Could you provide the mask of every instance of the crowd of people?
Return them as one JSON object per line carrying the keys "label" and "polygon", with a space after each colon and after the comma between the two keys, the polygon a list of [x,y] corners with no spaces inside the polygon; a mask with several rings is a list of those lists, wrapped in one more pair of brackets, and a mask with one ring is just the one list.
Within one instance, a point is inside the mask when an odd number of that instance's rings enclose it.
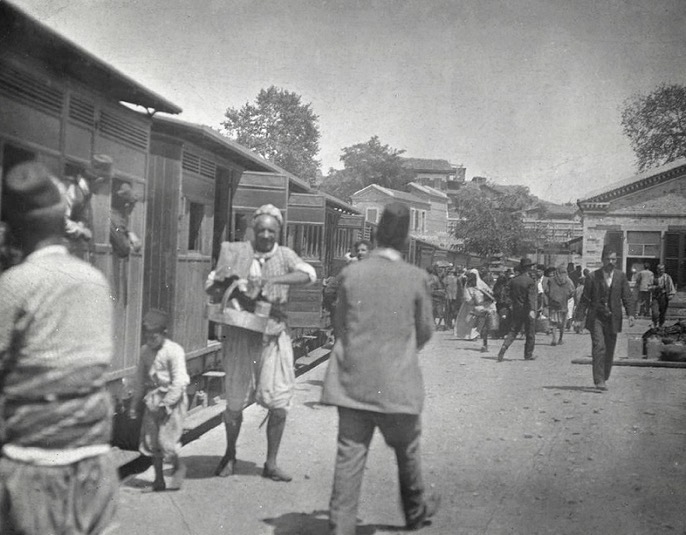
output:
{"label": "crowd of people", "polygon": [[[322,390],[322,403],[338,407],[337,449],[329,521],[331,535],[354,535],[364,468],[374,432],[377,427],[397,460],[401,503],[407,530],[421,529],[438,510],[441,497],[426,490],[421,468],[420,440],[424,390],[418,355],[437,329],[452,329],[458,339],[481,339],[481,352],[489,352],[489,339],[504,338],[496,360],[501,363],[515,337],[525,332],[524,359],[534,361],[535,331],[549,333],[552,347],[563,343],[565,331],[587,329],[591,332],[594,384],[598,390],[607,390],[617,336],[622,327],[622,306],[632,324],[636,305],[627,277],[616,266],[616,251],[603,250],[603,267],[591,273],[573,265],[547,268],[524,257],[516,267],[497,274],[445,264],[433,266],[427,272],[402,261],[410,225],[410,209],[402,203],[390,203],[382,213],[374,244],[360,239],[343,272],[325,281],[324,298],[333,321],[332,351]],[[3,215],[12,230],[19,257],[0,277],[0,479],[0,533],[105,533],[117,508],[118,479],[111,451],[112,401],[105,385],[105,373],[112,357],[112,306],[107,279],[98,270],[70,253],[65,245],[67,203],[54,178],[42,164],[33,162],[17,165],[3,179]],[[267,204],[253,213],[251,241],[223,243],[215,269],[209,274],[205,289],[211,296],[230,285],[262,304],[268,327],[260,332],[225,324],[220,335],[227,402],[224,417],[227,448],[214,473],[224,478],[234,475],[243,410],[254,401],[267,409],[267,452],[262,475],[271,481],[288,482],[293,478],[276,462],[295,388],[293,353],[285,312],[289,286],[315,282],[315,270],[290,249],[277,243],[284,223],[280,210]],[[130,418],[141,418],[140,452],[152,458],[155,475],[153,491],[181,489],[187,468],[179,453],[187,402],[186,389],[190,382],[183,348],[167,336],[168,316],[161,310],[149,310],[143,318],[144,344],[141,348]],[[674,291],[674,284],[661,266],[649,284],[653,321],[662,325],[667,304]],[[168,486],[162,467],[171,463],[172,477]],[[644,278],[641,274],[638,291],[644,292]]]}

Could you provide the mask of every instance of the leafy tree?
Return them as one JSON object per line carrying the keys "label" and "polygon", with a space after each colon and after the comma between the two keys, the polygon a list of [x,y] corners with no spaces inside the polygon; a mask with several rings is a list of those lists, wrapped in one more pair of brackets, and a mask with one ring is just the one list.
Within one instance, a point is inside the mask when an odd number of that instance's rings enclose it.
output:
{"label": "leafy tree", "polygon": [[670,85],[663,84],[654,91],[647,95],[635,95],[626,101],[622,113],[622,122],[623,130],[629,139],[637,158],[637,164],[639,171],[644,171],[650,168],[668,163],[678,158],[686,156],[686,87],[674,84]]}
{"label": "leafy tree", "polygon": [[317,115],[312,111],[311,104],[302,104],[300,95],[272,86],[267,89],[262,89],[257,96],[254,104],[247,103],[240,109],[228,108],[225,113],[225,121],[221,123],[226,134],[239,143],[254,150],[264,157],[299,177],[310,181],[316,178],[321,163],[315,158],[319,151],[320,134]]}
{"label": "leafy tree", "polygon": [[344,166],[343,170],[330,169],[328,174],[322,182],[321,189],[344,200],[348,201],[353,193],[369,185],[374,184],[394,189],[403,189],[412,178],[411,172],[404,168],[401,156],[405,151],[393,148],[388,145],[382,145],[377,136],[373,136],[369,141],[343,148],[340,159]]}
{"label": "leafy tree", "polygon": [[[499,197],[490,198],[477,188],[471,187],[464,187],[453,197],[456,209],[459,215],[459,219],[455,227],[455,237],[463,240],[467,251],[483,256],[491,256],[502,253],[508,255],[517,255],[526,252],[532,238],[524,228],[522,212],[524,201],[519,191]],[[512,203],[513,199],[517,200],[522,206]]]}

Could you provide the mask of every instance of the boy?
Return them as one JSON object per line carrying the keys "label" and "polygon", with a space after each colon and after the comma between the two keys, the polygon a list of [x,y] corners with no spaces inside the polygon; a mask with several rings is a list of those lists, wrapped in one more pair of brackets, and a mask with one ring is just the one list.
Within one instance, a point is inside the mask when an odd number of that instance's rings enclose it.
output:
{"label": "boy", "polygon": [[151,310],[144,316],[143,323],[146,343],[141,349],[141,354],[137,372],[135,389],[130,408],[130,418],[136,418],[138,405],[142,399],[145,405],[139,450],[144,455],[152,457],[155,474],[152,491],[162,491],[166,489],[163,473],[163,463],[165,459],[172,464],[173,476],[171,490],[180,490],[187,469],[179,458],[180,442],[187,405],[186,388],[190,381],[186,369],[184,349],[166,337],[168,317],[163,311]]}

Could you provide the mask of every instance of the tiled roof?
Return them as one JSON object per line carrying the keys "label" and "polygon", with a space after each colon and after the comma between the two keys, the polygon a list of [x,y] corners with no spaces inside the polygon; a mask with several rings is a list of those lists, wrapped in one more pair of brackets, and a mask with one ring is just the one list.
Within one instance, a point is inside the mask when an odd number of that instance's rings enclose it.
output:
{"label": "tiled roof", "polygon": [[452,172],[454,171],[454,167],[447,160],[439,159],[404,158],[402,158],[403,164],[402,162],[403,167],[417,171],[429,171]]}
{"label": "tiled roof", "polygon": [[681,167],[686,167],[686,158],[681,158],[667,164],[621,180],[591,192],[585,197],[579,200],[579,202],[604,202],[642,188],[650,186],[659,181],[658,175],[664,175],[665,179],[673,178],[665,174],[675,170]]}
{"label": "tiled roof", "polygon": [[438,197],[447,200],[448,198],[447,194],[429,186],[425,186],[417,183],[409,183],[408,186],[412,187],[426,194]]}

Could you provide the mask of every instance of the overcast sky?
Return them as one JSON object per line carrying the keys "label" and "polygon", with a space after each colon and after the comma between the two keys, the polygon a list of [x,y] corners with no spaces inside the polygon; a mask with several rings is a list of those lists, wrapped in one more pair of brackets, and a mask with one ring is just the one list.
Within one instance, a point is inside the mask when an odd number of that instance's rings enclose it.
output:
{"label": "overcast sky", "polygon": [[650,92],[662,82],[686,84],[686,0],[405,0],[363,1],[345,0],[12,0],[17,6],[184,109],[181,119],[218,127],[227,107],[239,107],[255,98],[260,89],[273,85],[298,93],[319,117],[322,170],[340,166],[341,149],[378,135],[382,143],[405,150],[408,157],[444,159],[467,168],[467,177],[486,176],[501,184],[525,184],[539,197],[556,202],[574,201],[590,191],[635,174],[635,157],[619,125],[622,102],[633,94]]}

